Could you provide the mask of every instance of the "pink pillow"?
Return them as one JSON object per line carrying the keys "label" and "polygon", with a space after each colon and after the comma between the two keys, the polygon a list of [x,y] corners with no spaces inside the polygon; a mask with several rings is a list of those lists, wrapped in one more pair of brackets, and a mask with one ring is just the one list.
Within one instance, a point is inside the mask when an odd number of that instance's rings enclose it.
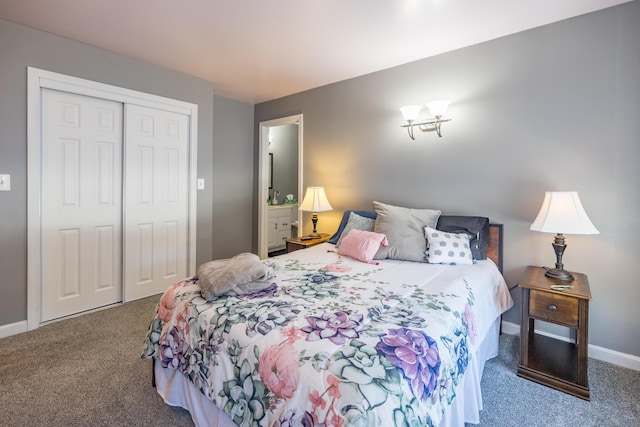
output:
{"label": "pink pillow", "polygon": [[383,234],[367,231],[352,229],[347,234],[342,240],[338,250],[338,254],[347,256],[367,263],[371,263],[380,246],[388,246],[388,242],[386,236]]}

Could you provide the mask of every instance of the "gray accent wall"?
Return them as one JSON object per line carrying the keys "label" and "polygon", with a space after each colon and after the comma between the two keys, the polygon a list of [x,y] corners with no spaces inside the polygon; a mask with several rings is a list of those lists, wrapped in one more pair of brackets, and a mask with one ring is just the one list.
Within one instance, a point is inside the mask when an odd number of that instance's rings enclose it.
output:
{"label": "gray accent wall", "polygon": [[[334,232],[345,209],[372,209],[372,200],[416,208],[438,208],[449,214],[483,215],[504,226],[504,275],[510,287],[516,285],[526,265],[554,265],[553,235],[528,230],[540,207],[546,190],[576,190],[600,235],[568,235],[565,268],[588,274],[592,295],[589,331],[590,344],[640,357],[640,318],[637,314],[640,297],[640,217],[640,166],[640,2],[632,2],[371,74],[255,105],[255,123],[293,114],[304,113],[304,186],[323,185],[335,211],[319,214],[319,232]],[[452,100],[448,116],[454,120],[443,125],[442,139],[433,133],[418,134],[413,142],[401,127],[400,106],[443,98]],[[503,318],[519,325],[520,289],[511,290],[516,304]],[[310,217],[304,215],[303,232],[311,230]],[[567,334],[567,330],[548,328],[552,333]]]}
{"label": "gray accent wall", "polygon": [[205,179],[206,189],[198,192],[197,221],[197,264],[216,258],[231,256],[241,250],[250,250],[252,245],[253,153],[253,105],[214,96],[213,85],[209,82],[91,46],[0,19],[0,173],[11,174],[11,192],[0,192],[0,313],[0,327],[27,320],[27,146],[26,142],[27,122],[27,66],[198,104],[198,177]]}
{"label": "gray accent wall", "polygon": [[253,126],[254,108],[252,104],[214,96],[214,136],[212,165],[213,169],[213,228],[211,236],[204,234],[199,237],[205,239],[212,238],[213,248],[212,259],[228,258],[242,252],[251,252],[255,226],[252,208],[254,199],[253,184],[257,176],[253,168],[254,149],[253,144]]}

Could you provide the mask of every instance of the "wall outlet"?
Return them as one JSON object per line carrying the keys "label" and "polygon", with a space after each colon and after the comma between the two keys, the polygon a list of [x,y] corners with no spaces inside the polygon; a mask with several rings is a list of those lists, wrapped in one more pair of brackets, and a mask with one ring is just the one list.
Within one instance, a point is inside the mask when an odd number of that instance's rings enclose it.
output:
{"label": "wall outlet", "polygon": [[0,174],[0,191],[9,191],[11,190],[10,181],[10,175],[8,174]]}

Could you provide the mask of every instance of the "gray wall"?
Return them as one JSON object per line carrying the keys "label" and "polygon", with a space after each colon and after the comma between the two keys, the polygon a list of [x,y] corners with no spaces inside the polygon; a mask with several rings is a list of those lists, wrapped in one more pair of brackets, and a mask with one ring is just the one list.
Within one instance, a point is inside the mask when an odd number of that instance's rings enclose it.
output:
{"label": "gray wall", "polygon": [[[198,229],[197,252],[197,263],[236,253],[239,248],[250,249],[252,244],[251,213],[253,190],[253,106],[215,97],[211,83],[100,49],[6,21],[0,19],[0,173],[11,173],[12,192],[0,192],[0,301],[0,326],[26,320],[27,294],[27,201],[26,89],[27,65],[47,70],[198,104],[198,176],[206,180],[206,190],[198,192],[197,225]],[[228,209],[233,209],[233,215],[227,215]],[[214,130],[214,110],[216,118]]]}
{"label": "gray wall", "polygon": [[[640,252],[640,193],[638,189],[640,150],[640,1],[630,3],[397,67],[257,105],[255,111],[256,122],[299,113],[304,113],[304,185],[323,185],[335,211],[320,214],[319,228],[325,232],[334,231],[344,209],[371,209],[372,199],[412,207],[438,208],[449,214],[481,214],[505,226],[505,277],[510,285],[515,285],[526,265],[553,265],[552,235],[528,230],[540,207],[545,190],[577,190],[589,216],[599,230],[600,235],[568,236],[565,267],[588,274],[593,298],[590,308],[590,344],[640,357],[640,317],[636,315],[640,292],[640,268],[636,258]],[[444,124],[442,139],[431,133],[418,135],[412,142],[404,131],[398,107],[412,103],[423,103],[440,98],[451,99],[449,115],[454,121]],[[519,324],[520,290],[511,290],[517,305],[504,318]],[[309,217],[305,215],[304,228],[310,229]]]}
{"label": "gray wall", "polygon": [[[214,107],[213,181],[213,250],[212,259],[227,258],[242,252],[252,252],[252,238],[255,227],[252,208],[254,200],[253,185],[257,175],[253,168],[253,122],[254,106],[250,104],[215,96]],[[201,238],[210,238],[207,234]]]}

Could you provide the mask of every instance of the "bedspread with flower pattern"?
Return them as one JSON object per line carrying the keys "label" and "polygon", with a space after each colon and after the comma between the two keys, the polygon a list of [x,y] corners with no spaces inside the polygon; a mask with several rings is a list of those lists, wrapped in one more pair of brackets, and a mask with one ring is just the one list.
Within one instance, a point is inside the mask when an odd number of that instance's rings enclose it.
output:
{"label": "bedspread with flower pattern", "polygon": [[446,406],[450,404],[475,349],[494,320],[512,305],[505,283],[494,264],[489,261],[479,262],[472,266],[446,266],[386,260],[378,265],[366,264],[332,253],[327,244],[263,261],[275,267],[276,275],[271,286],[255,294],[240,296],[221,296],[209,302],[203,299],[195,276],[176,283],[163,294],[145,340],[142,358],[158,358],[163,367],[179,370],[239,426],[438,426]]}

